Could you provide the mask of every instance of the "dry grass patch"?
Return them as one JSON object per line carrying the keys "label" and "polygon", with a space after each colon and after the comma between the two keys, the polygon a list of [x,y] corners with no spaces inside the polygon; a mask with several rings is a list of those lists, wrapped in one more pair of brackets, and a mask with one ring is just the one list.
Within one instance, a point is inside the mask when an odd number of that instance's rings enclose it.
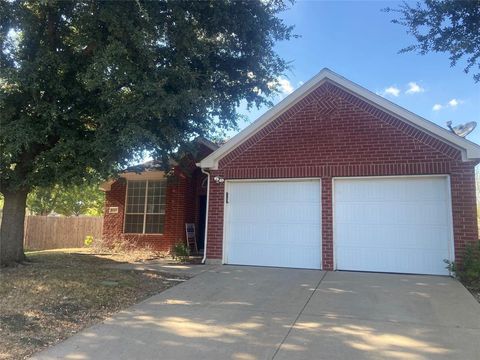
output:
{"label": "dry grass patch", "polygon": [[[68,250],[43,251],[27,253],[32,264],[11,268],[0,269],[0,359],[22,359],[50,345],[54,344],[128,306],[179,283],[182,279],[175,275],[114,269],[105,267],[112,264],[126,261],[126,255],[116,254],[95,255],[88,250],[73,249]],[[129,262],[132,258],[132,254],[128,254]],[[135,262],[140,259],[133,257]]]}

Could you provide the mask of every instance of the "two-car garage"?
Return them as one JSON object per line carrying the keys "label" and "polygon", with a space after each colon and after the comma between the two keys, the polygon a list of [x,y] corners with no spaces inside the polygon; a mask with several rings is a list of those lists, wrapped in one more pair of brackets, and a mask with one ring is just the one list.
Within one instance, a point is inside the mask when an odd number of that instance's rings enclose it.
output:
{"label": "two-car garage", "polygon": [[[347,270],[434,274],[448,274],[443,259],[453,259],[452,228],[448,176],[401,176],[397,177],[332,178],[332,210],[334,267],[339,270]],[[321,179],[290,179],[278,180],[226,181],[224,263],[235,264],[320,269],[322,264],[322,210]]]}
{"label": "two-car garage", "polygon": [[387,100],[328,69],[324,70],[300,87],[200,162],[201,170],[210,175],[207,243],[205,261],[239,264],[317,269],[448,275],[446,260],[462,264],[467,246],[473,246],[478,238],[475,168],[480,162],[480,146]]}

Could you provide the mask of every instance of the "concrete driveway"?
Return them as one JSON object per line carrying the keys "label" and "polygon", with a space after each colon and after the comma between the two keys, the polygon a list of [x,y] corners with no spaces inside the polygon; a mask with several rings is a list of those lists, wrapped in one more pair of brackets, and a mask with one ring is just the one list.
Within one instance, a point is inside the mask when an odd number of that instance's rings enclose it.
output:
{"label": "concrete driveway", "polygon": [[264,359],[451,359],[478,359],[480,352],[480,306],[468,292],[454,279],[442,277],[342,272],[227,266],[221,266],[201,273],[192,279],[144,301],[36,356],[35,359],[231,359],[243,360]]}

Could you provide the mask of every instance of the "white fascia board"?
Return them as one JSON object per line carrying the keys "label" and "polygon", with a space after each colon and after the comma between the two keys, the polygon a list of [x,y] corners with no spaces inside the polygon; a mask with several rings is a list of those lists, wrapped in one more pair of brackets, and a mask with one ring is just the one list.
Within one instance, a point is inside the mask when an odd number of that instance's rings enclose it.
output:
{"label": "white fascia board", "polygon": [[463,160],[469,160],[480,159],[480,146],[445,129],[411,112],[343,77],[326,68],[324,68],[314,77],[273,107],[211,154],[202,160],[199,164],[203,169],[218,169],[218,164],[219,160],[247,139],[276,118],[289,108],[299,101],[324,82],[328,80],[342,88],[353,95],[361,98],[381,110],[385,111],[398,118],[450,145],[455,147],[462,151]]}

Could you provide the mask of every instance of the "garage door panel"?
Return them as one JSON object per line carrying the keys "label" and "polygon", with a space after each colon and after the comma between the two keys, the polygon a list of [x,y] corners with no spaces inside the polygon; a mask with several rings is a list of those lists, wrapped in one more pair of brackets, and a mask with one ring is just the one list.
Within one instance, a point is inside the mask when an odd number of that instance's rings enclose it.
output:
{"label": "garage door panel", "polygon": [[[359,271],[389,272],[404,273],[413,273],[436,274],[443,275],[447,274],[445,268],[445,264],[438,261],[443,255],[443,251],[439,250],[434,250],[427,253],[417,251],[416,249],[376,249],[373,252],[371,248],[359,247],[351,247],[343,250],[337,257],[337,262],[343,264],[348,264],[348,270]],[[419,266],[417,264],[422,264],[421,271],[411,271]],[[370,259],[367,263],[362,259]]]}
{"label": "garage door panel", "polygon": [[257,204],[253,205],[248,203],[235,203],[233,199],[230,203],[236,204],[229,209],[230,223],[241,223],[245,222],[258,223],[265,223],[278,224],[287,223],[318,224],[318,220],[320,216],[319,205],[310,203],[302,203],[262,204]]}
{"label": "garage door panel", "polygon": [[321,225],[320,183],[317,179],[308,181],[234,182],[228,184],[229,200],[227,207],[226,233],[227,263],[234,264],[310,268],[320,268],[321,262]]}
{"label": "garage door panel", "polygon": [[447,206],[446,202],[417,203],[411,202],[397,203],[393,207],[391,202],[376,203],[364,203],[356,202],[354,203],[337,203],[336,208],[337,215],[336,218],[337,224],[352,224],[359,223],[372,225],[382,223],[399,224],[397,223],[412,224],[437,225],[446,225],[448,221],[448,215],[445,210]]}
{"label": "garage door panel", "polygon": [[[229,244],[229,251],[234,255],[229,263],[234,264],[264,266],[286,267],[299,268],[319,268],[319,262],[320,258],[318,254],[318,246],[306,247],[280,247],[276,244],[262,244],[259,253],[257,242],[242,242],[244,243]],[[275,254],[275,256],[269,256],[269,254]],[[314,266],[308,264],[316,264]]]}
{"label": "garage door panel", "polygon": [[349,239],[348,244],[342,244],[343,247],[354,246],[354,247],[379,248],[389,248],[393,249],[398,248],[406,248],[432,250],[443,250],[448,251],[448,242],[449,236],[447,227],[434,227],[422,225],[413,226],[405,225],[378,225],[373,227],[366,224],[351,224],[347,226],[338,226],[336,232],[337,239]]}
{"label": "garage door panel", "polygon": [[[348,201],[357,202],[394,201],[399,202],[407,200],[412,202],[412,187],[410,182],[413,178],[405,178],[394,183],[383,180],[359,180],[355,183],[351,183],[338,181],[334,190],[337,197],[350,199]],[[420,202],[429,201],[447,200],[447,195],[444,190],[444,183],[441,181],[434,183],[425,182],[421,183],[417,182],[414,190],[415,196],[415,200]]]}
{"label": "garage door panel", "polygon": [[[320,232],[320,226],[318,225],[305,227],[303,224],[277,225],[273,224],[264,224],[260,227],[258,223],[242,223],[237,225],[231,224],[229,240],[229,244],[246,243],[276,244],[279,246],[303,246],[318,247],[319,240],[317,237]],[[294,241],[297,239],[302,239],[298,241]]]}
{"label": "garage door panel", "polygon": [[[281,203],[290,202],[294,203],[301,202],[314,202],[314,200],[309,192],[304,191],[306,187],[310,187],[310,190],[315,193],[320,190],[314,190],[311,184],[313,183],[318,184],[318,181],[309,182],[301,181],[293,181],[289,182],[279,181],[264,182],[251,181],[247,182],[231,183],[229,196],[231,200],[237,203],[245,203],[249,204],[256,201],[260,198],[269,203]],[[288,183],[287,187],[284,185]]]}
{"label": "garage door panel", "polygon": [[335,181],[334,194],[334,210],[335,252],[337,269],[435,274],[448,274],[443,260],[451,258],[450,254],[451,222],[448,201],[448,183],[445,177],[404,177],[396,178],[344,179]]}

